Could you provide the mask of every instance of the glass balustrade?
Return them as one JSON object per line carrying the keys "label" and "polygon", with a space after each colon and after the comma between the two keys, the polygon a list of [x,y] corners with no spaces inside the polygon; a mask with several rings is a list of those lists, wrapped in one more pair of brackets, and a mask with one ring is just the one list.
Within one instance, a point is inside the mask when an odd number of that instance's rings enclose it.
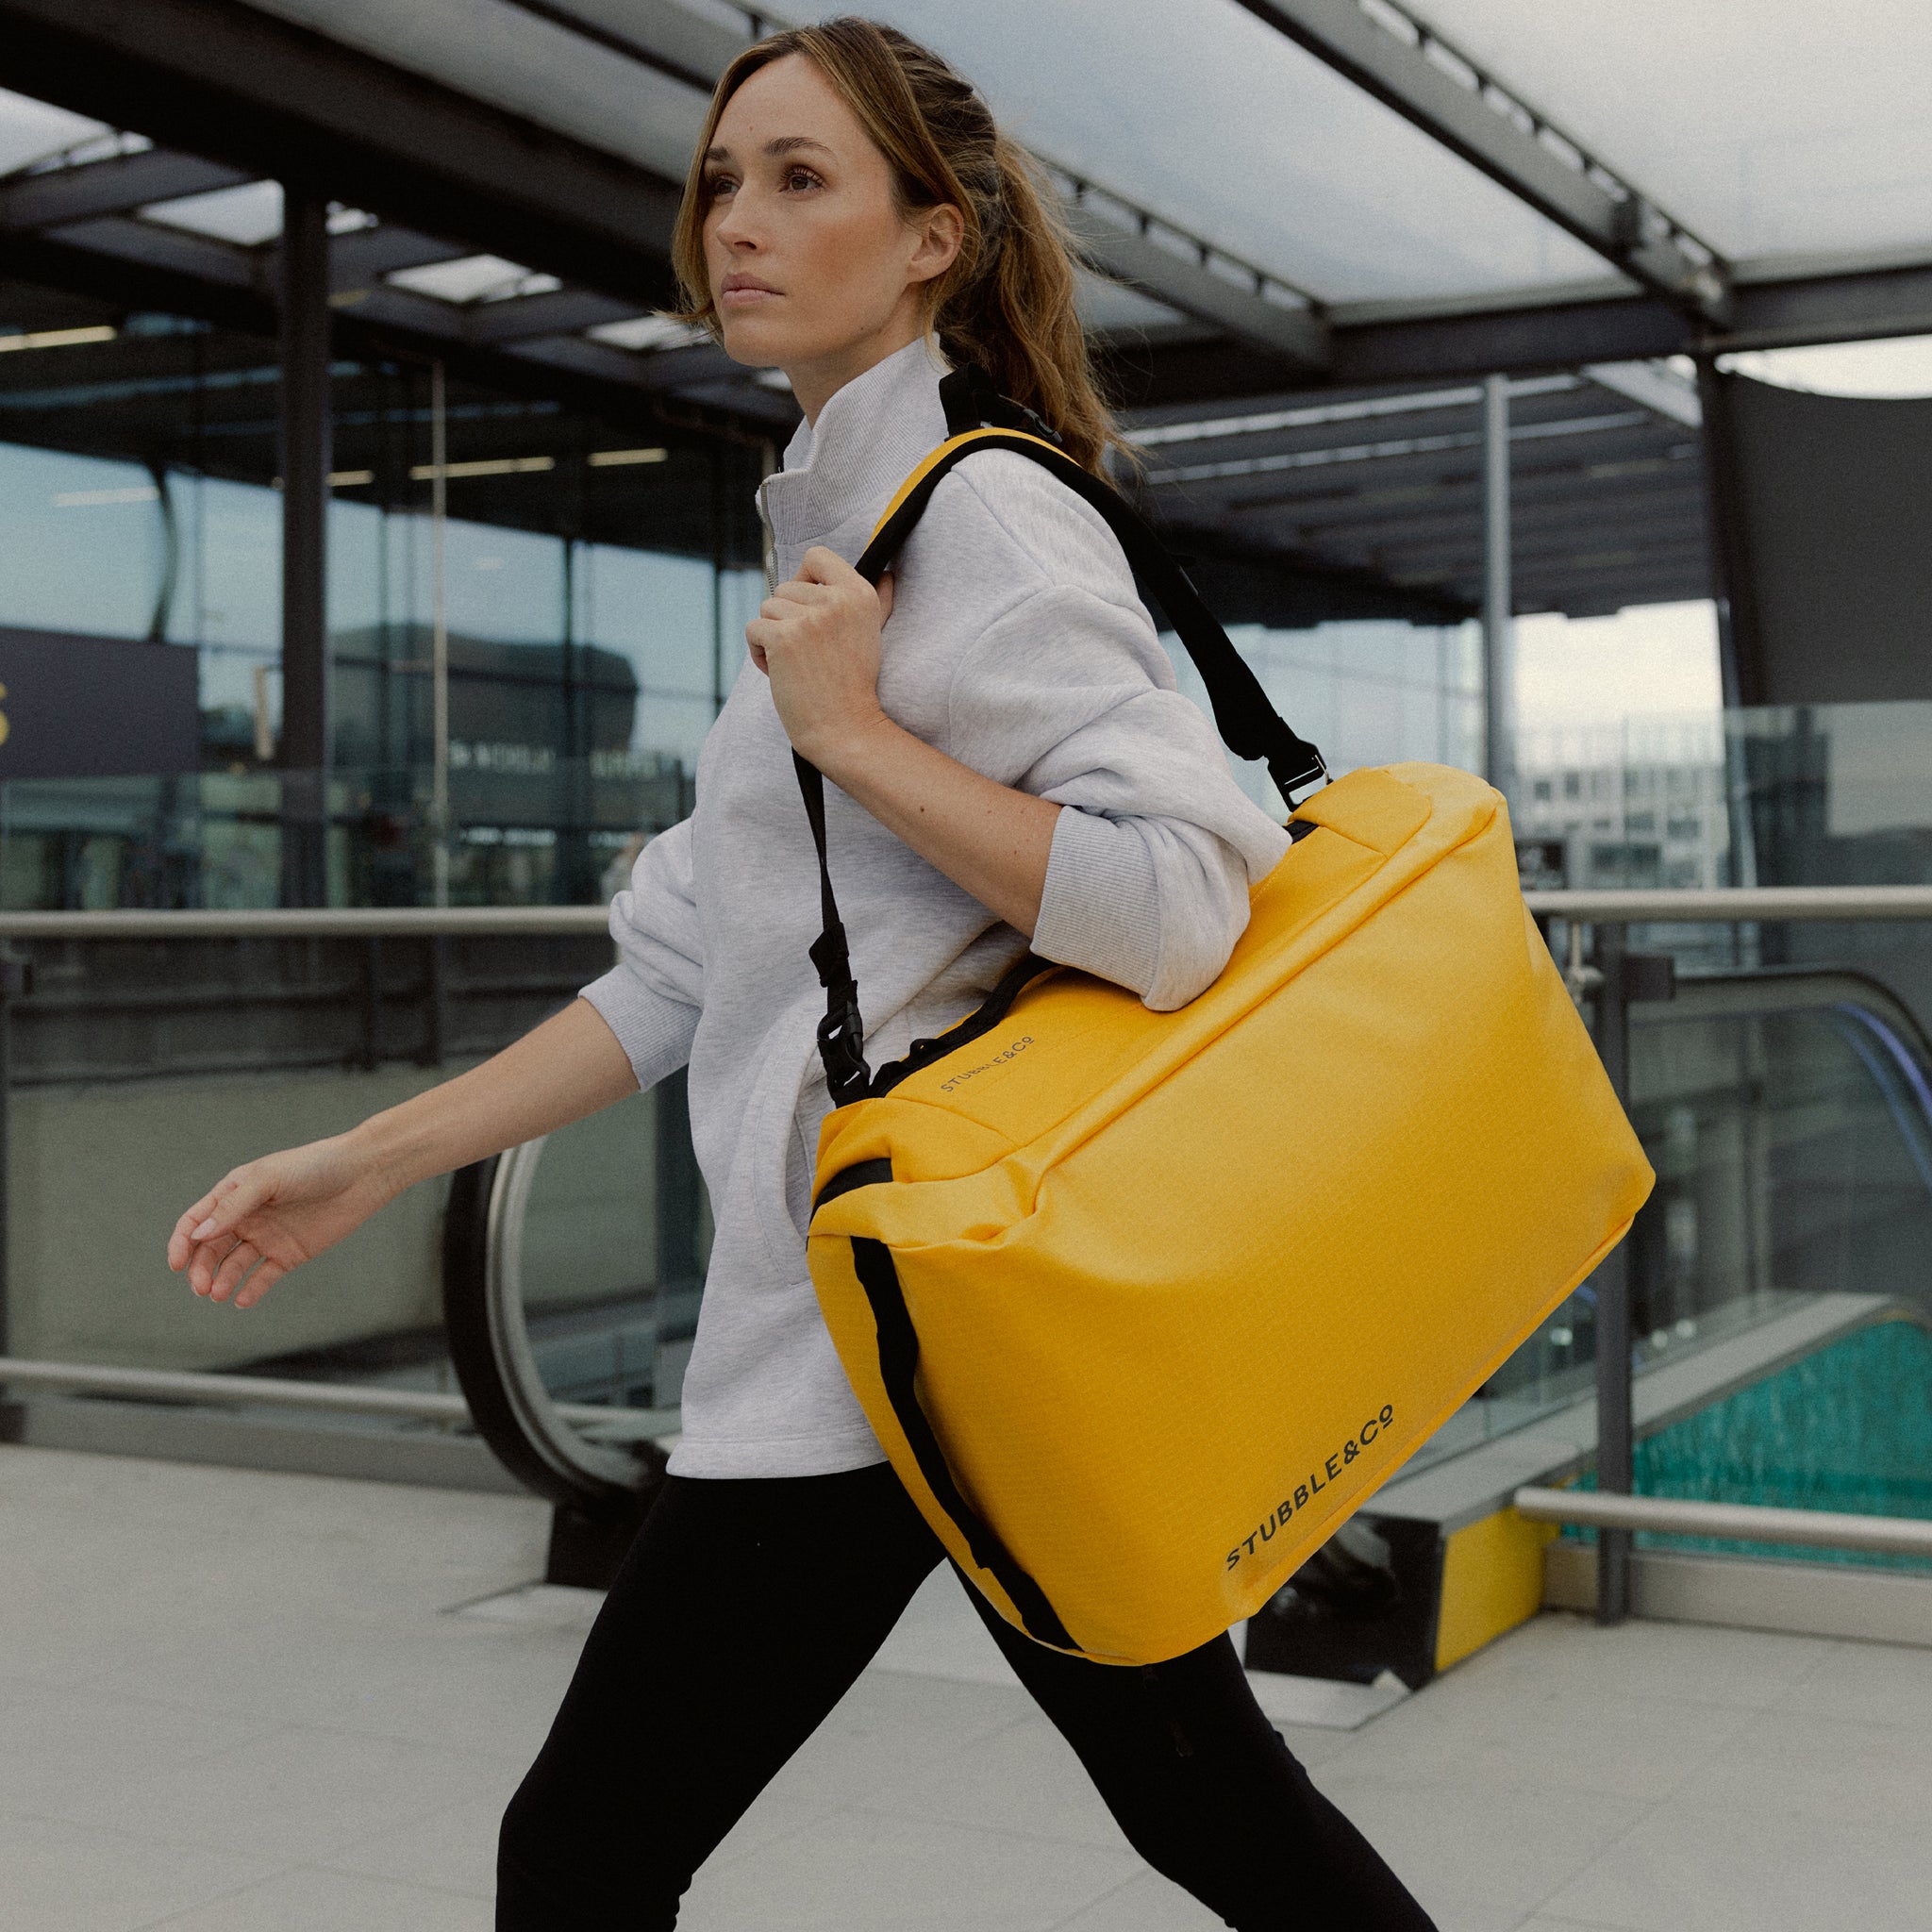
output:
{"label": "glass balustrade", "polygon": [[[1659,1178],[1626,1244],[1632,1293],[1633,1368],[1640,1378],[1763,1326],[1784,1313],[1838,1296],[1847,1307],[1894,1307],[1932,1324],[1932,1058],[1915,1016],[1885,985],[1863,974],[1818,968],[1682,978],[1676,1000],[1631,1008],[1631,1115]],[[1418,1457],[1424,1465],[1591,1397],[1595,1372],[1595,1286],[1587,1280]]]}

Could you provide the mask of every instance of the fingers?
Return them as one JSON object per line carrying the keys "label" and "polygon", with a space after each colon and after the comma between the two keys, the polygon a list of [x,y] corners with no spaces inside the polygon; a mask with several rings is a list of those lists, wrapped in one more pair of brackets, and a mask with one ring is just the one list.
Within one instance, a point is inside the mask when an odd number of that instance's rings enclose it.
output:
{"label": "fingers", "polygon": [[204,1297],[209,1296],[219,1270],[240,1241],[235,1237],[217,1237],[212,1241],[195,1243],[187,1266],[188,1280],[194,1292]]}
{"label": "fingers", "polygon": [[780,585],[760,604],[760,616],[769,619],[779,619],[799,614],[801,609],[822,608],[837,604],[843,590],[823,582],[794,578]]}
{"label": "fingers", "polygon": [[265,1203],[275,1192],[275,1178],[263,1163],[253,1163],[231,1174],[214,1191],[214,1205],[201,1222],[189,1230],[189,1239],[197,1241],[212,1241],[234,1231],[243,1220]]}
{"label": "fingers", "polygon": [[[275,1178],[265,1163],[257,1162],[233,1171],[179,1218],[168,1242],[169,1266],[175,1272],[185,1271],[196,1294],[221,1300],[233,1291],[249,1263],[230,1271],[229,1264],[242,1245],[237,1227],[275,1194]],[[252,1250],[252,1259],[259,1259],[259,1250]]]}
{"label": "fingers", "polygon": [[263,1297],[287,1271],[283,1265],[272,1259],[263,1259],[235,1298],[235,1305],[239,1309],[252,1307]]}
{"label": "fingers", "polygon": [[262,1258],[260,1252],[251,1241],[238,1241],[224,1258],[208,1291],[208,1299],[218,1302],[227,1299],[242,1283],[250,1269]]}
{"label": "fingers", "polygon": [[209,1219],[218,1203],[234,1185],[233,1175],[225,1178],[180,1215],[168,1241],[169,1267],[176,1273],[187,1266],[192,1255],[196,1239],[194,1230]]}
{"label": "fingers", "polygon": [[806,551],[801,559],[797,581],[813,585],[846,585],[853,580],[859,581],[857,571],[834,551],[824,545],[813,545]]}

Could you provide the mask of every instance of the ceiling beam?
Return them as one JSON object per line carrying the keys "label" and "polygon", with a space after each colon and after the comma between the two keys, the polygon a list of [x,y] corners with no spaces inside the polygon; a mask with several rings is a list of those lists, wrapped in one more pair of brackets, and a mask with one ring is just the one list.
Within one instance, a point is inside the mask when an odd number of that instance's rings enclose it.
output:
{"label": "ceiling beam", "polygon": [[449,242],[421,234],[405,226],[378,221],[377,225],[333,237],[330,251],[331,287],[337,294],[358,291],[396,271],[462,258],[480,252],[475,245]]}
{"label": "ceiling beam", "polygon": [[668,249],[681,187],[637,165],[233,0],[0,0],[8,87],[258,175],[287,178],[432,233],[462,236],[538,268],[652,305],[669,298]]}
{"label": "ceiling beam", "polygon": [[1697,332],[1681,314],[1655,296],[1391,318],[1334,328],[1334,381],[1347,386],[1377,384],[1665,358],[1696,348]]}
{"label": "ceiling beam", "polygon": [[[1480,545],[1482,490],[1479,478],[1418,494],[1416,500],[1402,506],[1321,504],[1297,516],[1285,505],[1275,512],[1282,522],[1301,531],[1305,541],[1373,545],[1446,539],[1467,533]],[[1648,488],[1623,488],[1572,475],[1562,489],[1548,490],[1512,505],[1512,530],[1535,528],[1570,520],[1585,521],[1655,514],[1691,515],[1702,524],[1701,477],[1693,474],[1679,480],[1664,479]]]}
{"label": "ceiling beam", "polygon": [[63,290],[105,305],[109,313],[124,312],[131,307],[194,317],[257,336],[274,336],[275,308],[264,291],[254,283],[211,282],[194,267],[139,260],[37,234],[8,237],[4,255],[7,275],[49,288]]}
{"label": "ceiling beam", "polygon": [[[1740,282],[1735,291],[1732,326],[1711,333],[1653,295],[1504,304],[1447,313],[1436,303],[1406,314],[1380,304],[1373,317],[1355,321],[1344,312],[1328,318],[1333,358],[1324,383],[1337,389],[1440,382],[1496,373],[1522,375],[1764,347],[1851,341],[1932,332],[1932,262],[1922,258],[1891,266]],[[1129,408],[1206,407],[1309,387],[1310,377],[1236,343],[1109,344],[1116,389]]]}
{"label": "ceiling beam", "polygon": [[47,231],[49,240],[226,289],[250,289],[272,300],[272,286],[266,275],[268,256],[186,230],[113,214]]}
{"label": "ceiling beam", "polygon": [[1784,346],[1932,332],[1932,261],[1923,258],[1897,265],[1790,279],[1756,279],[1740,287],[1735,325],[1724,339],[1709,346],[1720,349]]}
{"label": "ceiling beam", "polygon": [[1719,325],[1728,320],[1729,275],[1721,258],[1637,189],[1392,0],[1377,0],[1373,15],[1358,0],[1240,0],[1248,11],[1340,73],[1672,305]]}
{"label": "ceiling beam", "polygon": [[1256,290],[1245,289],[1208,266],[1208,247],[1192,259],[1152,238],[1150,217],[1141,216],[1134,228],[1125,228],[1097,212],[1084,195],[1062,196],[1062,211],[1076,246],[1094,267],[1187,315],[1211,324],[1241,343],[1278,356],[1301,377],[1326,374],[1331,358],[1327,330],[1309,308],[1272,301]]}
{"label": "ceiling beam", "polygon": [[721,347],[708,342],[642,354],[578,336],[557,336],[515,343],[508,352],[522,359],[622,386],[637,393],[677,402],[726,381],[740,384],[729,404],[732,415],[756,425],[761,435],[779,428],[788,436],[799,414],[790,394],[741,381],[743,369],[730,360]]}
{"label": "ceiling beam", "polygon": [[610,323],[636,319],[641,313],[638,305],[586,290],[564,288],[549,291],[485,303],[474,303],[460,306],[461,326],[468,339],[480,344],[508,343],[552,336],[572,335]]}
{"label": "ceiling beam", "polygon": [[0,182],[0,227],[17,230],[55,227],[94,217],[126,213],[142,206],[244,184],[253,177],[248,173],[190,155],[157,148],[36,173],[15,175]]}
{"label": "ceiling beam", "polygon": [[752,42],[750,32],[739,33],[672,0],[509,0],[517,8],[567,28],[608,50],[622,54],[708,95],[728,63]]}
{"label": "ceiling beam", "polygon": [[[1625,515],[1614,501],[1607,500],[1590,512],[1542,524],[1512,527],[1512,557],[1523,575],[1531,575],[1546,561],[1574,555],[1586,541],[1592,551],[1637,549],[1662,557],[1703,547],[1702,520],[1686,518],[1668,508],[1649,516]],[[1324,544],[1345,552],[1372,554],[1376,564],[1398,573],[1480,571],[1484,541],[1479,524],[1473,519],[1465,531],[1373,542],[1356,540],[1350,531],[1329,532]]]}

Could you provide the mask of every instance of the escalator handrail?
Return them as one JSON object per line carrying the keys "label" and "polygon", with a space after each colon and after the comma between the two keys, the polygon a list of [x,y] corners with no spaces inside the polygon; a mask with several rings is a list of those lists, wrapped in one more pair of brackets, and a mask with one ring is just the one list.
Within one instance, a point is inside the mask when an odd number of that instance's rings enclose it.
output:
{"label": "escalator handrail", "polygon": [[1932,1041],[1910,1008],[1885,983],[1867,972],[1846,968],[1790,967],[1680,977],[1672,1002],[1636,1004],[1630,1008],[1633,1024],[1649,1026],[1713,1019],[1815,1015],[1837,1019],[1848,1046],[1880,1091],[1923,1185],[1932,1193]]}
{"label": "escalator handrail", "polygon": [[1714,1017],[1765,1016],[1857,1006],[1872,1013],[1894,1032],[1922,1065],[1932,1069],[1932,1040],[1911,1009],[1883,981],[1867,972],[1855,968],[1793,966],[1709,974],[1679,974],[1672,1001],[1633,1003],[1631,1009],[1632,1024],[1651,1025]]}
{"label": "escalator handrail", "polygon": [[665,1458],[662,1449],[649,1440],[619,1445],[592,1441],[569,1424],[546,1391],[528,1341],[522,1279],[522,1242],[529,1195],[545,1143],[541,1137],[455,1174],[444,1224],[442,1282],[445,1327],[453,1366],[478,1433],[508,1472],[532,1491],[562,1507],[596,1513],[621,1504],[660,1480]]}

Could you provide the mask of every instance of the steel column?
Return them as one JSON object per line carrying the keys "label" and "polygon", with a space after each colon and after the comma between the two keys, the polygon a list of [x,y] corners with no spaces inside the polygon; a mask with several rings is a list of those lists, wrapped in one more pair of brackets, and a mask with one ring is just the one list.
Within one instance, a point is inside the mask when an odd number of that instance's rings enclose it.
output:
{"label": "steel column", "polygon": [[449,778],[448,643],[446,566],[447,482],[446,385],[444,363],[438,358],[431,369],[432,700],[432,904],[439,908],[448,907],[451,837]]}
{"label": "steel column", "polygon": [[16,958],[0,944],[0,1353],[10,1345],[10,1287],[9,1259],[11,1193],[10,1190],[11,1010],[14,1003],[31,991],[32,969],[28,961]]}
{"label": "steel column", "polygon": [[284,227],[280,251],[281,468],[283,484],[282,628],[283,710],[280,753],[283,799],[282,896],[286,905],[316,908],[325,904],[325,823],[331,733],[330,672],[325,604],[325,562],[331,442],[329,262],[326,203],[304,190],[285,187]]}
{"label": "steel column", "polygon": [[[1594,1271],[1598,1489],[1602,1494],[1628,1496],[1633,1488],[1633,1436],[1629,1243],[1626,1239]],[[1602,976],[1594,997],[1594,1031],[1598,1053],[1620,1100],[1627,1107],[1629,1094],[1628,1024],[1625,934],[1621,924],[1599,924],[1595,931],[1595,962]],[[1606,1527],[1598,1531],[1597,1622],[1607,1625],[1622,1623],[1629,1611],[1630,1530]]]}
{"label": "steel column", "polygon": [[1762,661],[1748,542],[1744,525],[1727,379],[1718,371],[1714,357],[1701,355],[1696,362],[1702,418],[1703,463],[1713,580],[1712,591],[1718,616],[1723,702],[1726,709],[1762,704]]}
{"label": "steel column", "polygon": [[1509,391],[1507,377],[1493,374],[1484,380],[1483,397],[1484,568],[1482,612],[1484,658],[1484,770],[1490,783],[1507,793],[1513,774],[1514,691],[1509,425]]}

